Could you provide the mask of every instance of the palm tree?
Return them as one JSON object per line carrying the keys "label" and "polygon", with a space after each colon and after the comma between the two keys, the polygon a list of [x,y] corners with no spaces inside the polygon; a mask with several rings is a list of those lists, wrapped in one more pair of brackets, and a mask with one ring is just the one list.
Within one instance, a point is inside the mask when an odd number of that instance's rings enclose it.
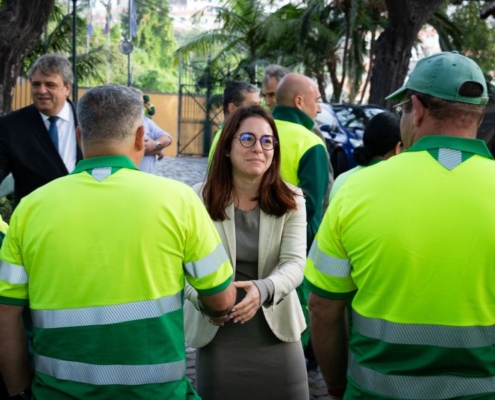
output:
{"label": "palm tree", "polygon": [[[183,60],[187,61],[192,56],[200,55],[204,56],[209,55],[212,67],[218,67],[223,63],[237,65],[231,72],[235,75],[243,72],[247,74],[249,81],[256,83],[256,65],[262,48],[266,42],[263,32],[265,32],[264,25],[267,16],[263,4],[256,0],[244,0],[240,1],[228,0],[224,6],[208,7],[209,10],[217,14],[216,20],[222,25],[218,28],[200,34],[178,49],[176,53],[181,53]],[[200,11],[194,17],[199,19],[204,11]]]}

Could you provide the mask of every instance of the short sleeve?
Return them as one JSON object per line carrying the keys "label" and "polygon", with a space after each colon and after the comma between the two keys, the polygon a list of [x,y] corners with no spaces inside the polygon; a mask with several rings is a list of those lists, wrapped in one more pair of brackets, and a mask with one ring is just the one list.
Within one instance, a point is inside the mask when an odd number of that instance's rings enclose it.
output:
{"label": "short sleeve", "polygon": [[23,263],[22,254],[19,242],[19,230],[17,222],[17,211],[15,211],[11,221],[11,225],[3,241],[0,253],[0,303],[11,305],[28,305],[28,275]]}
{"label": "short sleeve", "polygon": [[329,299],[343,299],[352,297],[356,291],[356,287],[352,279],[351,274],[352,267],[351,262],[345,249],[342,244],[341,237],[342,230],[341,223],[341,218],[344,189],[338,192],[338,194],[330,205],[324,217],[309,253],[305,270],[305,283],[310,290],[316,294]]}
{"label": "short sleeve", "polygon": [[188,231],[184,259],[184,265],[187,281],[198,291],[199,295],[212,295],[220,292],[224,290],[230,285],[233,269],[219,236],[205,208],[198,197],[191,191],[192,194],[191,205],[188,216]]}

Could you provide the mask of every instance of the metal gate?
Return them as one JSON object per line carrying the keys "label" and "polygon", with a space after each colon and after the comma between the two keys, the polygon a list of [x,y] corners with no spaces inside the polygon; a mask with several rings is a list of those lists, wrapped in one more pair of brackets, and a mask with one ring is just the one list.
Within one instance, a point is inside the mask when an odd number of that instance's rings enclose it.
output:
{"label": "metal gate", "polygon": [[178,110],[178,156],[207,156],[210,148],[214,133],[218,130],[223,119],[222,105],[223,85],[219,79],[214,77],[211,64],[207,62],[200,62],[188,63],[179,58],[179,87]]}

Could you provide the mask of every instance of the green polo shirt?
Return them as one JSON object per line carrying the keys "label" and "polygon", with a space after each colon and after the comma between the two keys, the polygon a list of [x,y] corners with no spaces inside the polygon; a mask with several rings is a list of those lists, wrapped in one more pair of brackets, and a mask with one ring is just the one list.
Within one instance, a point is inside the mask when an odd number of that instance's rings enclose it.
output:
{"label": "green polo shirt", "polygon": [[30,305],[34,326],[35,378],[33,384],[34,397],[42,399],[185,399],[188,394],[195,396],[185,375],[186,365],[183,324],[183,289],[186,280],[203,295],[214,294],[224,290],[230,284],[232,269],[215,228],[196,194],[184,184],[138,171],[126,156],[109,156],[82,160],[71,175],[56,180],[42,187],[23,199],[15,211],[0,253],[0,303],[16,305]]}
{"label": "green polo shirt", "polygon": [[495,267],[495,206],[495,164],[484,142],[479,140],[440,136],[426,136],[419,140],[408,151],[350,177],[332,201],[310,252],[305,272],[305,281],[314,293],[330,299],[352,298],[353,322],[349,345],[348,388],[344,399],[489,399],[495,391]]}

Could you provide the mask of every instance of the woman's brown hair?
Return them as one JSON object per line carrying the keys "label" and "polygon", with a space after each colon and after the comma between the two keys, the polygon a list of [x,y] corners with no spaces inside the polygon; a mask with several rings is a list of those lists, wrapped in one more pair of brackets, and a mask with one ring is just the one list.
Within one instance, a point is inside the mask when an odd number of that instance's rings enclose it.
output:
{"label": "woman's brown hair", "polygon": [[233,186],[232,165],[230,159],[227,155],[230,151],[234,135],[243,121],[252,117],[264,119],[270,126],[276,141],[273,151],[273,157],[271,165],[263,175],[257,200],[261,209],[267,214],[281,216],[288,212],[296,209],[297,205],[294,198],[295,194],[282,180],[280,174],[280,166],[281,158],[278,132],[272,116],[261,106],[251,106],[238,108],[228,116],[223,130],[219,132],[220,136],[207,174],[207,181],[203,190],[203,196],[206,208],[212,220],[221,221],[227,219],[225,210],[232,200]]}

